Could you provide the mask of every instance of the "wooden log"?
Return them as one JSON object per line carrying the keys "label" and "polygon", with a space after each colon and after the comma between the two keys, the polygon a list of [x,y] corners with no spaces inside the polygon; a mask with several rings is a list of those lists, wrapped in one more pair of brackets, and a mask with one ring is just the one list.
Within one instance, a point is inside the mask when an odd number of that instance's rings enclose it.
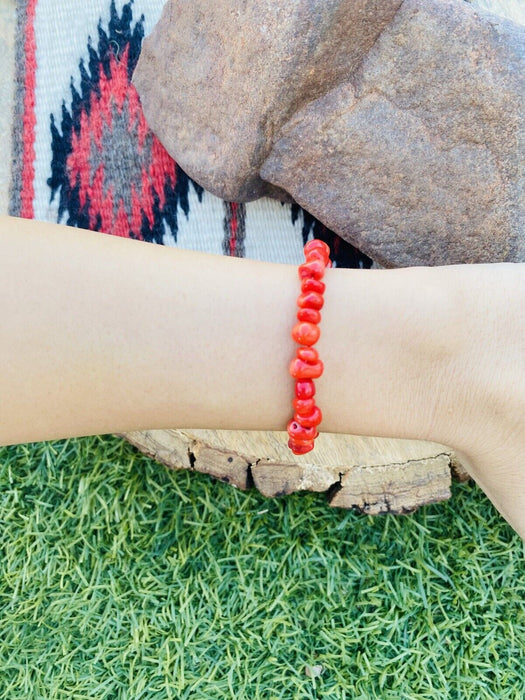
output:
{"label": "wooden log", "polygon": [[296,456],[287,448],[287,434],[282,432],[179,430],[142,431],[119,434],[145,454],[172,469],[190,469],[206,474],[244,490],[254,487],[267,497],[277,497],[300,491],[325,492],[330,506],[355,509],[368,514],[392,513],[399,514],[411,513],[421,506],[450,498],[451,479],[465,480],[469,477],[453,450],[439,443],[323,433],[317,438],[315,449],[306,455]]}

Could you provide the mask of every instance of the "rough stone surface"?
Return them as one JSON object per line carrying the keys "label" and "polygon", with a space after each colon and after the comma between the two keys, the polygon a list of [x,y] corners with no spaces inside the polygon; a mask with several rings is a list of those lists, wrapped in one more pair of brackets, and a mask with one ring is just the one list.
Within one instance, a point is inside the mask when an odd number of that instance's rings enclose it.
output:
{"label": "rough stone surface", "polygon": [[386,25],[390,22],[402,0],[288,0],[168,0],[160,20],[145,42],[133,80],[140,94],[145,115],[152,129],[185,171],[208,190],[227,200],[248,201],[267,194],[282,195],[260,179],[259,171],[282,127],[298,109],[351,75]]}
{"label": "rough stone surface", "polygon": [[184,169],[205,188],[226,199],[241,201],[267,195],[283,198],[285,192],[336,232],[385,267],[525,260],[523,173],[525,117],[524,29],[508,21],[477,11],[461,0],[390,0],[380,3],[364,0],[253,0],[246,2],[196,0],[169,2],[156,29],[146,42],[134,79],[152,128]]}

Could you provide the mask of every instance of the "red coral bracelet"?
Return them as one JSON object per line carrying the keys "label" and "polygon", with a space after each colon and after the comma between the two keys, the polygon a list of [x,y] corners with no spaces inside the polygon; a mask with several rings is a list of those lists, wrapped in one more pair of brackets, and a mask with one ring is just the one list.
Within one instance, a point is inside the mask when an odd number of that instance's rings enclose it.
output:
{"label": "red coral bracelet", "polygon": [[295,396],[293,402],[294,414],[287,427],[289,438],[288,445],[294,454],[305,454],[313,449],[315,439],[318,435],[317,426],[322,422],[322,413],[315,403],[315,386],[313,380],[321,376],[324,368],[316,349],[312,347],[320,337],[319,325],[321,318],[320,312],[324,303],[323,294],[326,286],[322,281],[326,268],[332,266],[329,255],[330,250],[327,244],[317,239],[309,241],[304,247],[305,263],[299,266],[298,272],[301,283],[301,293],[297,300],[298,310],[296,324],[292,331],[292,338],[300,345],[289,367],[290,375],[296,379]]}

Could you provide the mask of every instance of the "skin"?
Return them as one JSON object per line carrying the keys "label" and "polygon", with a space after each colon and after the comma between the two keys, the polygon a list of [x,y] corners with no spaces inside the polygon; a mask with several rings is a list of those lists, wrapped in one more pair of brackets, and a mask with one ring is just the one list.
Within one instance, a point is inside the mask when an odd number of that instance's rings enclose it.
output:
{"label": "skin", "polygon": [[[2,282],[2,323],[0,327],[0,445],[152,429],[179,428],[286,430],[294,384],[286,369],[296,350],[290,332],[294,322],[299,284],[296,267],[193,252],[50,224],[0,216],[0,278]],[[323,431],[436,441],[454,448],[480,486],[515,530],[525,539],[525,264],[504,263],[491,265],[462,265],[381,270],[327,269],[320,339],[316,346],[326,369],[317,384],[317,404],[323,409]]]}

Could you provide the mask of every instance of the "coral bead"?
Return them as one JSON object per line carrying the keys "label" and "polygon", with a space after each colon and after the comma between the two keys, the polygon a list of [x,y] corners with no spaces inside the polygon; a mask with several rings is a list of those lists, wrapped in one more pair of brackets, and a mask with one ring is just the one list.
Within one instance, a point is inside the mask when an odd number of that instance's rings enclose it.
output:
{"label": "coral bead", "polygon": [[304,280],[303,279],[301,287],[303,293],[310,292],[315,292],[319,294],[324,294],[326,287],[324,283],[316,279],[312,278],[308,278]]}
{"label": "coral bead", "polygon": [[327,266],[328,260],[325,256],[321,251],[314,250],[306,257],[306,261],[309,262],[315,260],[319,260],[322,262],[324,266]]}
{"label": "coral bead", "polygon": [[316,324],[320,323],[321,319],[321,315],[319,311],[314,309],[306,308],[300,308],[297,313],[297,319],[300,321]]}
{"label": "coral bead", "polygon": [[299,416],[308,416],[312,414],[315,407],[315,402],[313,398],[302,400],[297,398],[293,400],[293,405],[295,413]]}
{"label": "coral bead", "polygon": [[322,414],[320,409],[315,405],[311,413],[307,415],[297,414],[299,413],[294,414],[293,420],[300,421],[300,424],[306,429],[310,428],[314,428],[322,422]]}
{"label": "coral bead", "polygon": [[313,239],[307,243],[304,247],[304,251],[305,257],[309,257],[312,253],[317,252],[321,254],[325,259],[329,259],[330,250],[329,246],[324,242],[318,239]]}
{"label": "coral bead", "polygon": [[302,294],[298,297],[297,304],[300,308],[308,308],[318,310],[322,309],[324,304],[324,300],[322,295],[318,293],[314,292],[309,292]]}
{"label": "coral bead", "polygon": [[313,278],[317,280],[321,280],[323,278],[325,270],[325,265],[322,260],[314,259],[315,260],[308,261],[299,266],[298,270],[300,279],[303,280],[309,278]]}
{"label": "coral bead", "polygon": [[312,347],[301,347],[297,349],[296,356],[305,362],[309,364],[316,364],[319,360],[319,355],[316,349]]}
{"label": "coral bead", "polygon": [[314,382],[310,379],[305,379],[296,381],[295,390],[295,394],[298,399],[304,400],[312,398],[315,394],[315,386]]}
{"label": "coral bead", "polygon": [[288,422],[287,430],[289,437],[296,442],[304,442],[312,440],[312,441],[316,438],[317,431],[315,426],[310,427],[300,424],[294,417]]}
{"label": "coral bead", "polygon": [[309,346],[314,345],[320,337],[320,330],[317,325],[306,322],[300,322],[295,325],[292,331],[292,338],[299,344]]}
{"label": "coral bead", "polygon": [[309,452],[314,449],[314,444],[313,440],[302,444],[296,442],[289,438],[288,446],[293,453],[297,455],[301,455]]}
{"label": "coral bead", "polygon": [[314,379],[319,377],[322,375],[324,367],[321,360],[314,364],[310,364],[305,362],[299,358],[295,358],[291,363],[289,369],[290,374],[296,379]]}
{"label": "coral bead", "polygon": [[320,337],[319,324],[321,320],[320,312],[324,304],[323,295],[327,287],[322,281],[326,268],[332,266],[329,245],[315,238],[304,245],[305,263],[299,266],[298,272],[301,283],[301,294],[297,300],[298,309],[297,314],[298,323],[292,328],[292,337],[299,345],[296,356],[289,365],[289,372],[296,379],[295,396],[293,401],[294,415],[287,427],[289,437],[288,446],[295,455],[305,454],[313,449],[315,439],[318,435],[317,426],[322,422],[322,413],[315,403],[315,386],[312,380],[321,376],[324,368],[316,349],[312,347]]}

